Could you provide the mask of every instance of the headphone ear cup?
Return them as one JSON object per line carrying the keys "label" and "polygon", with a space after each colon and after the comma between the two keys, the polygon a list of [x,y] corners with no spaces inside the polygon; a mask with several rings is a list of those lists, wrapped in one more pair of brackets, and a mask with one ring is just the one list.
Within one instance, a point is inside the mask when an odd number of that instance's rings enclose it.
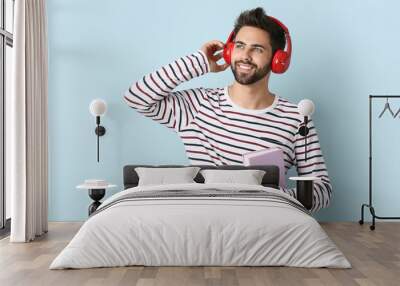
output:
{"label": "headphone ear cup", "polygon": [[288,53],[282,50],[277,50],[274,55],[271,64],[271,68],[272,72],[280,74],[280,73],[284,73],[288,68],[290,63],[290,58]]}
{"label": "headphone ear cup", "polygon": [[230,42],[229,42],[224,45],[223,53],[223,57],[226,63],[230,65],[231,63],[231,56],[234,45],[234,43]]}

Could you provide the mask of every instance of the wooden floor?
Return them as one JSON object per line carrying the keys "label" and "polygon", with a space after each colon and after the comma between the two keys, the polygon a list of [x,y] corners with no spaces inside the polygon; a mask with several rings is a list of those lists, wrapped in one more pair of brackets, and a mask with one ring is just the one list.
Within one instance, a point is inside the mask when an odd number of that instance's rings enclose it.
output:
{"label": "wooden floor", "polygon": [[32,243],[10,244],[8,237],[0,241],[0,286],[35,285],[66,285],[70,286],[81,285],[165,285],[169,286],[190,285],[225,285],[229,286],[240,285],[297,285],[381,285],[385,286],[400,285],[400,223],[392,222],[379,222],[375,231],[370,231],[367,225],[360,226],[356,223],[327,223],[321,224],[332,239],[344,253],[352,264],[353,268],[348,270],[334,269],[314,269],[279,267],[129,267],[76,270],[48,270],[49,264],[79,229],[82,223],[50,223],[48,234]]}

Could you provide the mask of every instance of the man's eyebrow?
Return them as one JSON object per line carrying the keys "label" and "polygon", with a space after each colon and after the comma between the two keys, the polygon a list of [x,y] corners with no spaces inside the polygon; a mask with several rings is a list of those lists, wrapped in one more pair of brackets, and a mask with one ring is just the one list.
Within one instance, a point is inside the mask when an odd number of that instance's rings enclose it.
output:
{"label": "man's eyebrow", "polygon": [[[255,47],[260,47],[264,49],[267,49],[262,45],[258,44],[254,44],[250,46]],[[246,45],[247,44],[239,40],[234,42],[237,43],[242,44]]]}

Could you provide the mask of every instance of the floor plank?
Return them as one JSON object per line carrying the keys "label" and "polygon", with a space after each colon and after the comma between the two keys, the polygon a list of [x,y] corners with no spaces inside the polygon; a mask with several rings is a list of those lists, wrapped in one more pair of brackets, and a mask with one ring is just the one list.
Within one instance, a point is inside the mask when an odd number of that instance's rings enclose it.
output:
{"label": "floor plank", "polygon": [[0,285],[5,286],[30,285],[82,285],[86,286],[93,285],[179,286],[181,285],[208,286],[222,285],[233,286],[296,285],[313,286],[317,285],[376,286],[400,285],[400,223],[394,222],[379,222],[375,231],[370,231],[368,225],[361,226],[356,223],[345,222],[339,223],[325,223],[321,224],[330,237],[344,253],[352,264],[353,269],[316,269],[281,267],[145,267],[141,266],[76,270],[64,270],[50,271],[48,268],[51,262],[73,237],[80,227],[82,223],[71,223],[51,222],[49,226],[49,232],[31,243],[10,243],[8,238],[0,240]]}

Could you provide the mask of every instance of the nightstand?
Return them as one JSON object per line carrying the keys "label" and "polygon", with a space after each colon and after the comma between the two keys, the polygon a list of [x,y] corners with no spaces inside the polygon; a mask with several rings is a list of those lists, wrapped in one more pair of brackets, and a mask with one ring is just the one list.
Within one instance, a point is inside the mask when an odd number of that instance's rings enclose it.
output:
{"label": "nightstand", "polygon": [[83,184],[76,186],[76,188],[81,189],[87,189],[89,197],[93,200],[93,202],[88,208],[88,215],[90,216],[101,204],[100,200],[104,197],[107,188],[117,187],[115,186],[117,185],[109,184],[104,180],[86,180]]}

